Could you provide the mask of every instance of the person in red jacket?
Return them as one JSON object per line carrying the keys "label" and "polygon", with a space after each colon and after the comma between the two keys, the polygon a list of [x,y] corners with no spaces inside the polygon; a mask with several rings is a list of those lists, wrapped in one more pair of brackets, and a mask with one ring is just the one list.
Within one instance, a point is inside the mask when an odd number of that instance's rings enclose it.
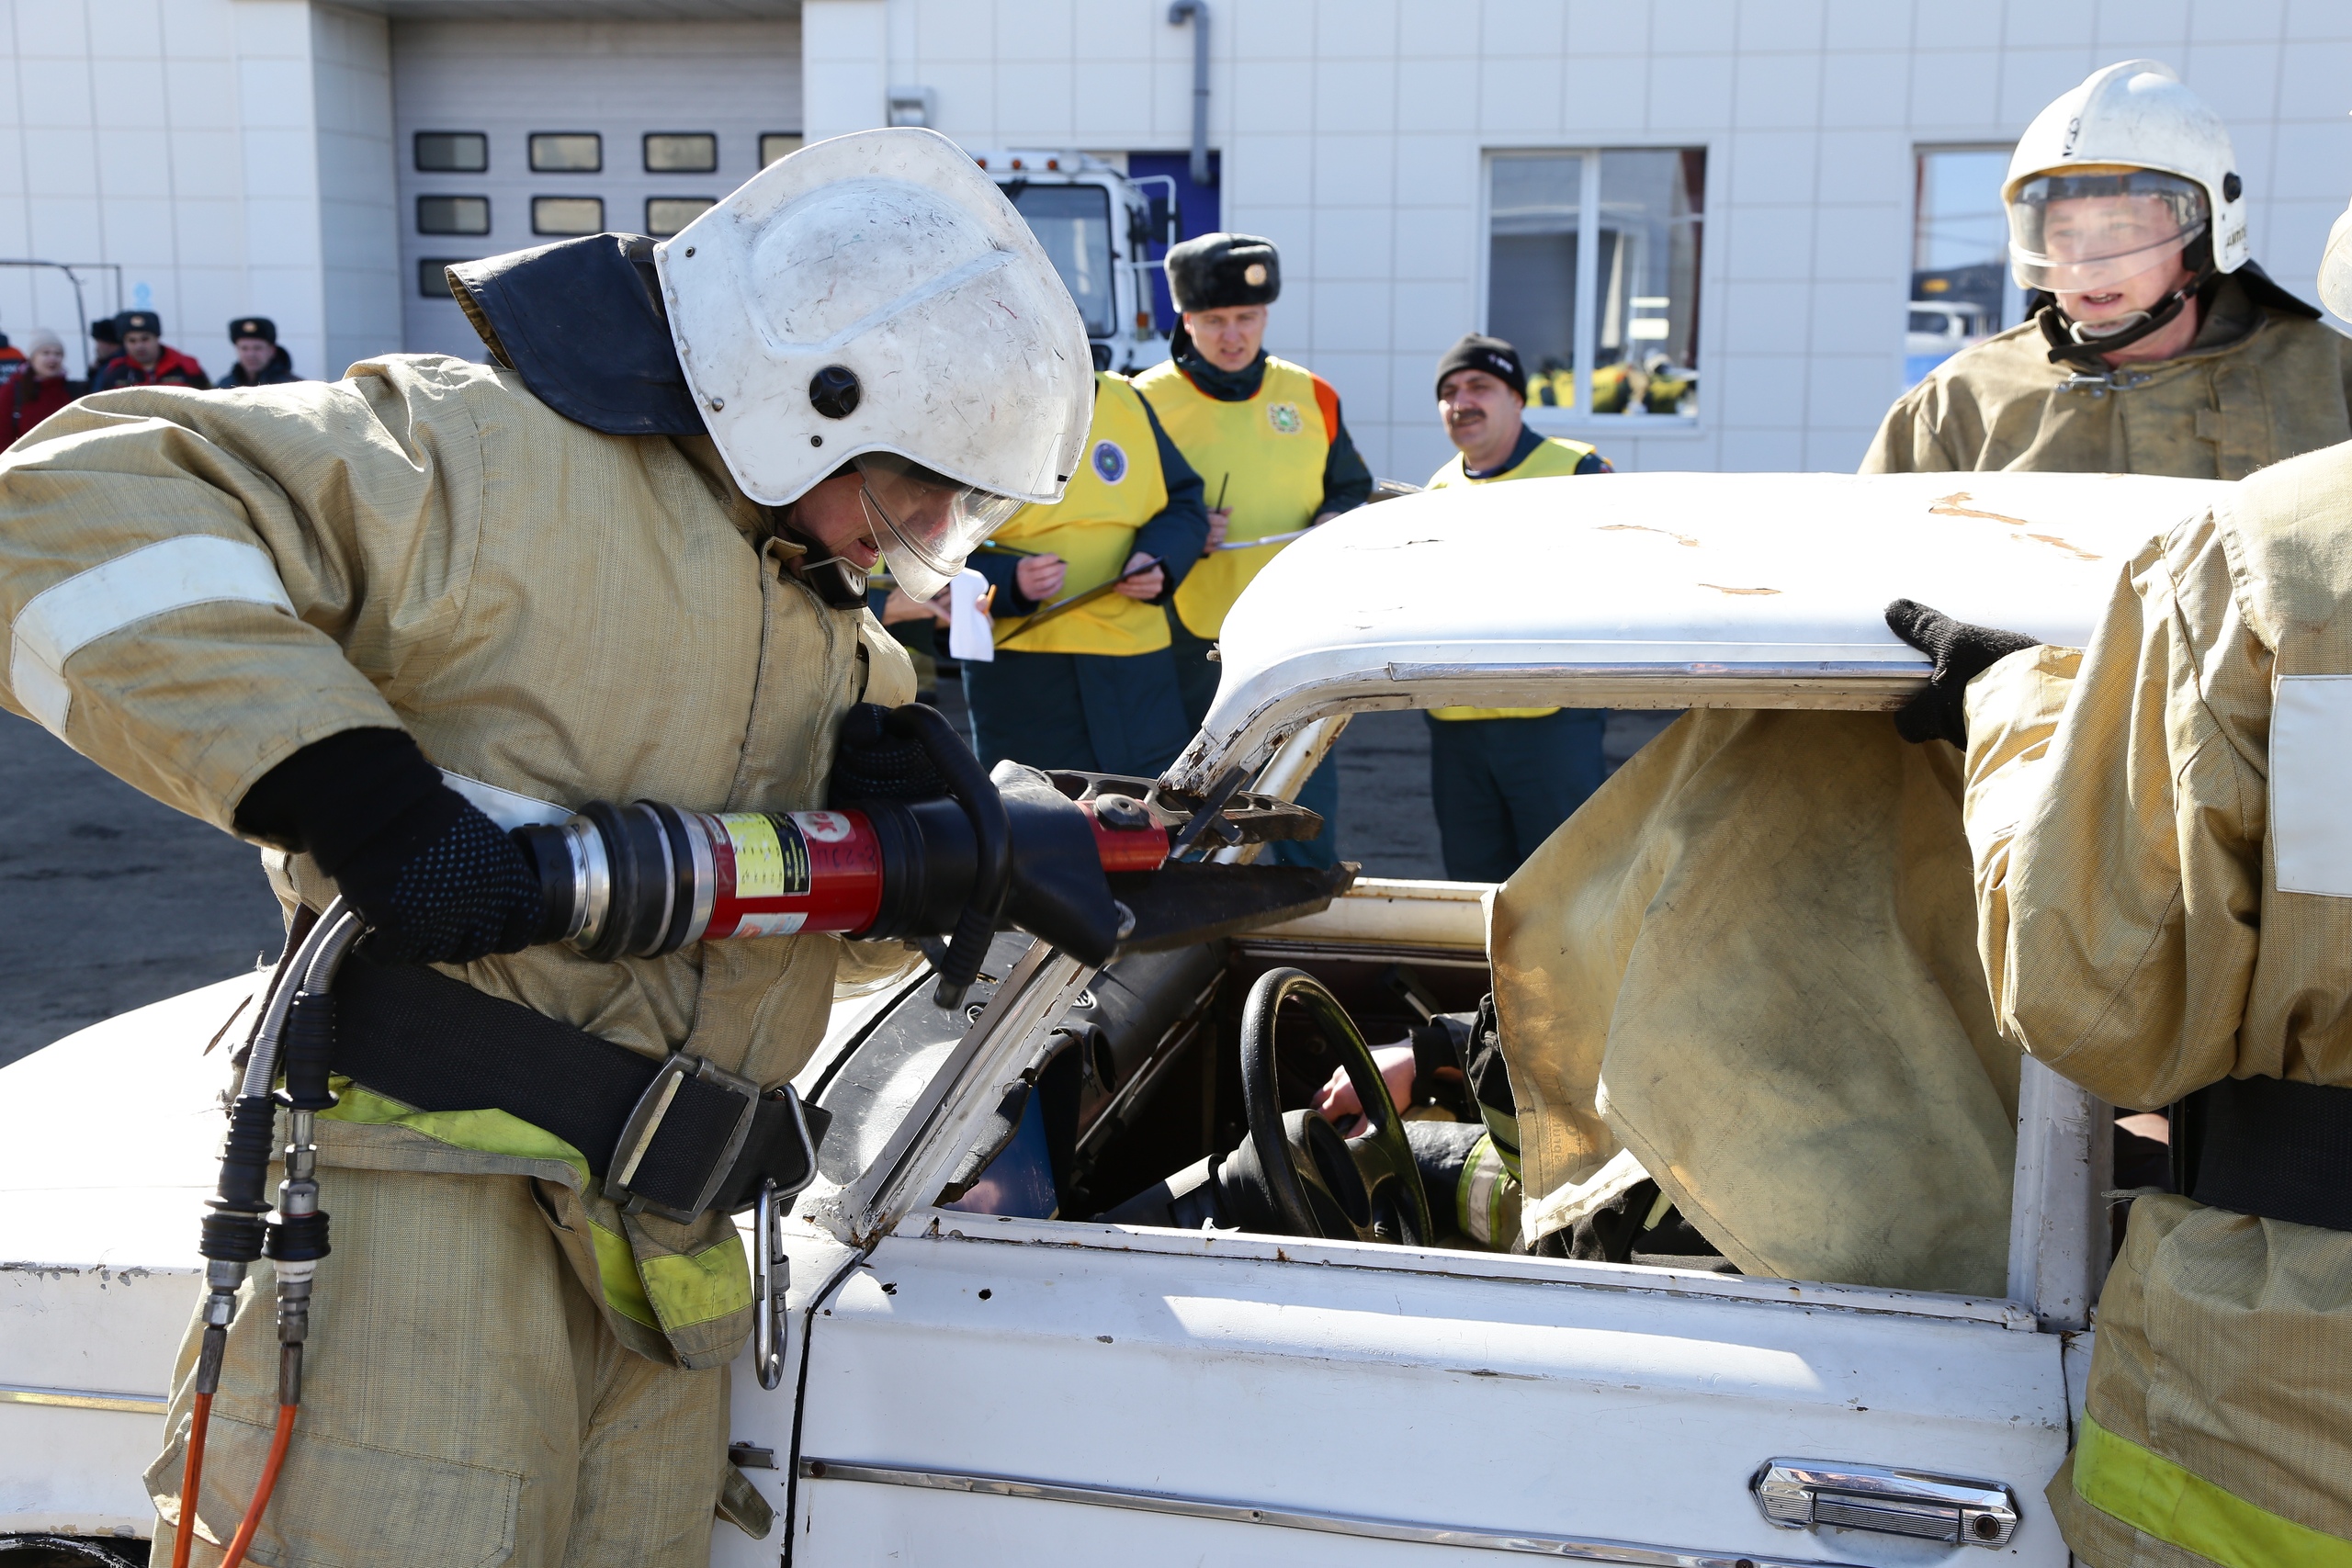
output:
{"label": "person in red jacket", "polygon": [[67,378],[64,344],[56,333],[47,329],[38,329],[30,335],[28,363],[0,389],[0,426],[9,443],[22,437],[47,417],[63,408],[74,397],[74,388]]}
{"label": "person in red jacket", "polygon": [[174,386],[210,390],[212,384],[198,361],[162,343],[160,316],[149,310],[128,310],[117,317],[124,355],[102,373],[94,390],[102,391],[134,386]]}

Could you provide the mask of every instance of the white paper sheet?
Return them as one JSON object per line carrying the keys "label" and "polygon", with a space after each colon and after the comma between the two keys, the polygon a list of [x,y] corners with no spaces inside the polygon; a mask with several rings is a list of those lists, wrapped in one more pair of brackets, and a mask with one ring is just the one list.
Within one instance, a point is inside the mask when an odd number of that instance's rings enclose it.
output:
{"label": "white paper sheet", "polygon": [[989,587],[987,579],[976,570],[966,569],[950,584],[951,624],[948,637],[950,657],[959,661],[993,662],[992,621],[978,602]]}

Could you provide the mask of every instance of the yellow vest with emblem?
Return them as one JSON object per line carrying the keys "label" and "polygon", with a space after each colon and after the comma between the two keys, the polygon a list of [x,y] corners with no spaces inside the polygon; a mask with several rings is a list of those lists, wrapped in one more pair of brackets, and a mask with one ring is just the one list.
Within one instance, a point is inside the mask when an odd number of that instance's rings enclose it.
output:
{"label": "yellow vest with emblem", "polygon": [[[1324,500],[1323,474],[1334,434],[1327,424],[1311,372],[1270,355],[1259,392],[1243,402],[1220,401],[1201,391],[1170,360],[1136,376],[1134,386],[1151,404],[1170,439],[1203,479],[1206,502],[1214,509],[1221,488],[1231,513],[1226,544],[1231,545],[1298,530],[1309,525]],[[1176,613],[1193,636],[1214,639],[1234,601],[1283,546],[1216,551],[1195,565],[1173,597]]]}
{"label": "yellow vest with emblem", "polygon": [[[1114,580],[1133,553],[1136,532],[1167,507],[1168,495],[1149,415],[1133,384],[1114,373],[1097,372],[1097,392],[1083,466],[1071,479],[1059,504],[1025,506],[989,540],[1026,554],[1048,553],[1060,557],[1068,567],[1058,598],[1080,593]],[[1008,651],[1124,656],[1152,652],[1170,645],[1166,617],[1159,605],[1113,592],[1023,634],[1026,617],[1003,617],[997,622],[997,642]]]}
{"label": "yellow vest with emblem", "polygon": [[[1432,475],[1425,489],[1486,484],[1533,478],[1574,476],[1581,463],[1596,452],[1593,446],[1553,436],[1543,441],[1521,463],[1499,473],[1476,479],[1468,475],[1460,452]],[[1448,721],[1544,717],[1559,711],[1556,707],[1516,708],[1487,708],[1451,705],[1429,711],[1433,718]]]}

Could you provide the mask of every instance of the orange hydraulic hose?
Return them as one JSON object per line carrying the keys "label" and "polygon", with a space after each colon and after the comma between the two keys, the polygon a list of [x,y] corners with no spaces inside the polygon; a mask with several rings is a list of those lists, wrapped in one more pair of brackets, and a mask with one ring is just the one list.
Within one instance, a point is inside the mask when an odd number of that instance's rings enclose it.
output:
{"label": "orange hydraulic hose", "polygon": [[198,1488],[200,1483],[205,1446],[213,1395],[200,1392],[195,1395],[189,1439],[185,1461],[179,1519],[171,1568],[187,1568],[191,1553]]}
{"label": "orange hydraulic hose", "polygon": [[252,1501],[221,1563],[220,1568],[240,1568],[265,1514],[287,1454],[298,1409],[296,1404],[282,1404],[278,1408],[272,1443]]}

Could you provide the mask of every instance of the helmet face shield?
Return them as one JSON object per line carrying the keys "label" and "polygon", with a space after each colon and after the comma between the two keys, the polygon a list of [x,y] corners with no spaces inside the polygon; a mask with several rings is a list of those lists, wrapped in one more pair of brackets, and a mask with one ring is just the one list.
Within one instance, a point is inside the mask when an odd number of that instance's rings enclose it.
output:
{"label": "helmet face shield", "polygon": [[2038,175],[2018,184],[2007,203],[2013,276],[2022,287],[2063,293],[2100,291],[2163,265],[2186,250],[2211,225],[2207,198],[2199,185],[2179,176],[2146,169],[2109,168],[2103,170]]}
{"label": "helmet face shield", "polygon": [[863,479],[861,501],[895,582],[914,598],[933,597],[960,572],[972,551],[1026,503],[955,480],[892,453],[869,453],[854,459]]}

